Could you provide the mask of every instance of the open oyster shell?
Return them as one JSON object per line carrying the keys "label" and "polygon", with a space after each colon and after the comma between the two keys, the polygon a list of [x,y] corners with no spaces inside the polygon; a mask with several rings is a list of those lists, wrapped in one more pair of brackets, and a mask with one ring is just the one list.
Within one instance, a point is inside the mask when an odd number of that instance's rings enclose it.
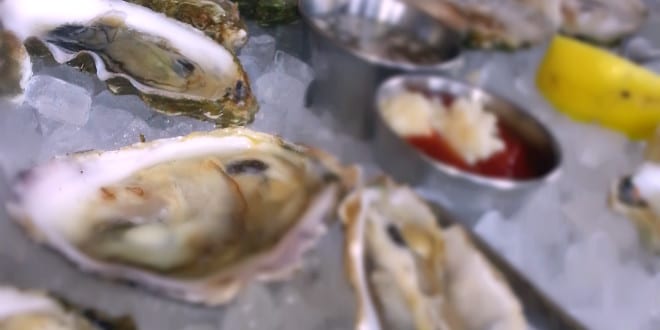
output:
{"label": "open oyster shell", "polygon": [[104,152],[94,151],[61,157],[21,174],[14,187],[15,199],[8,204],[9,213],[37,240],[62,253],[82,269],[109,277],[131,281],[172,297],[194,303],[213,305],[227,302],[250,280],[282,280],[298,268],[301,257],[325,231],[325,217],[335,210],[338,197],[356,181],[355,169],[342,167],[332,158],[318,151],[290,144],[276,137],[243,129],[226,129],[138,144],[115,151]]}
{"label": "open oyster shell", "polygon": [[0,98],[5,98],[18,103],[22,102],[23,98],[23,93],[29,79],[32,75],[32,66],[30,58],[25,48],[20,40],[11,31],[3,30],[0,23]]}
{"label": "open oyster shell", "polygon": [[228,0],[125,0],[125,1],[141,5],[151,9],[165,14],[170,17],[191,25],[196,28],[203,31],[206,35],[215,40],[234,52],[247,43],[248,34],[246,26],[240,17],[237,5]]}
{"label": "open oyster shell", "polygon": [[642,24],[646,17],[646,7],[642,0],[506,0],[502,1],[480,0],[404,0],[421,8],[434,17],[461,31],[467,32],[470,43],[478,47],[501,47],[516,48],[545,41],[558,31],[603,43],[609,43],[635,32]]}
{"label": "open oyster shell", "polygon": [[22,42],[37,40],[47,48],[57,62],[74,64],[90,70],[95,70],[100,79],[107,82],[112,92],[119,93],[136,93],[147,103],[160,112],[173,115],[183,114],[201,119],[214,121],[221,125],[244,124],[252,120],[257,108],[256,100],[252,93],[245,73],[236,57],[228,50],[191,26],[184,24],[143,7],[118,0],[65,0],[51,1],[29,0],[5,0],[0,3],[0,18],[5,28],[15,33]]}
{"label": "open oyster shell", "polygon": [[346,227],[346,266],[358,303],[355,329],[466,329],[473,330],[494,329],[511,330],[527,328],[521,305],[502,276],[472,244],[461,227],[441,229],[431,209],[407,187],[398,186],[388,179],[384,178],[350,195],[340,204],[340,215]]}
{"label": "open oyster shell", "polygon": [[645,154],[645,162],[635,171],[631,174],[618,179],[613,184],[609,193],[609,205],[615,211],[627,217],[637,227],[642,243],[651,251],[660,254],[660,127],[648,142]]}
{"label": "open oyster shell", "polygon": [[470,43],[475,46],[484,48],[499,47],[507,47],[516,48],[546,40],[554,34],[561,24],[560,0],[507,0],[501,1],[479,0],[405,0],[422,8],[430,14],[457,29],[468,33]]}
{"label": "open oyster shell", "polygon": [[0,329],[5,330],[132,330],[137,329],[130,318],[111,318],[94,311],[87,309],[82,310],[39,291],[29,290],[21,290],[6,286],[0,286]]}
{"label": "open oyster shell", "polygon": [[568,34],[588,39],[596,42],[605,43],[613,42],[618,40],[637,31],[644,22],[647,16],[647,10],[646,6],[642,0],[562,0],[562,10],[563,18],[562,31]]}

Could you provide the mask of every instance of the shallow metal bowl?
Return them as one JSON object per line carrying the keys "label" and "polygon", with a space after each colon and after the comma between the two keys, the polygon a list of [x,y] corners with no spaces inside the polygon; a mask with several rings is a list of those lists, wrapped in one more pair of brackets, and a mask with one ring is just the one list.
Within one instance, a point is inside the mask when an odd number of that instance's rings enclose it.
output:
{"label": "shallow metal bowl", "polygon": [[399,0],[299,0],[299,7],[302,16],[314,30],[349,52],[370,63],[403,70],[444,70],[459,64],[462,36],[456,31],[438,22],[419,10]]}
{"label": "shallow metal bowl", "polygon": [[[376,97],[377,118],[375,140],[376,157],[381,167],[397,179],[408,183],[422,189],[427,197],[440,202],[448,207],[454,213],[473,220],[485,211],[495,209],[508,216],[517,210],[534,189],[557,178],[560,172],[561,154],[559,146],[555,138],[543,124],[514,104],[476,87],[435,75],[397,75],[384,82],[378,90]],[[443,93],[458,97],[482,101],[486,110],[496,114],[500,121],[528,144],[539,164],[539,175],[531,179],[521,180],[494,178],[471,173],[431,158],[411,145],[404,139],[392,130],[389,124],[381,115],[381,105],[383,101],[403,91],[412,89],[428,95]]]}

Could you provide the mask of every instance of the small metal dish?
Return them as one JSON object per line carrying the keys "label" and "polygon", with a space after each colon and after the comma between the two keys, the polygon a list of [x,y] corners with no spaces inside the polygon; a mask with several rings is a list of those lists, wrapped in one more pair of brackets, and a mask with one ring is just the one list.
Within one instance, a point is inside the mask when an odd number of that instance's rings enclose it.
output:
{"label": "small metal dish", "polygon": [[[555,138],[543,124],[514,104],[476,87],[435,75],[401,75],[390,78],[381,85],[376,96],[377,119],[375,137],[376,158],[380,166],[398,180],[409,183],[421,190],[426,197],[445,205],[450,211],[469,222],[475,221],[484,211],[497,210],[507,216],[511,215],[522,205],[533,190],[557,178],[560,172],[561,154],[559,146]],[[403,91],[412,89],[430,95],[443,93],[458,97],[482,101],[486,110],[496,114],[499,120],[529,146],[540,166],[539,170],[540,174],[531,179],[521,180],[494,178],[471,173],[433,159],[415,148],[391,129],[389,124],[381,115],[381,105],[383,101]]]}
{"label": "small metal dish", "polygon": [[423,12],[399,0],[299,0],[299,9],[302,16],[313,29],[340,47],[370,63],[396,69],[423,71],[446,70],[460,64],[462,34],[433,19]]}

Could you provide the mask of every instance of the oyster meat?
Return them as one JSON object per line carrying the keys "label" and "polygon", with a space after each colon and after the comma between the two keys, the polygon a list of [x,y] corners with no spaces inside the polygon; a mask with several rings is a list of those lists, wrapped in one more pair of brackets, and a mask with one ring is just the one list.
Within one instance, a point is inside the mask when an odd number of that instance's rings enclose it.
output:
{"label": "oyster meat", "polygon": [[355,329],[440,329],[445,330],[528,329],[520,303],[502,276],[473,245],[463,229],[457,225],[442,230],[430,208],[407,187],[398,186],[389,179],[385,178],[351,194],[340,205],[340,215],[346,227],[346,265],[349,278],[354,290],[358,306]]}
{"label": "oyster meat", "polygon": [[23,98],[23,93],[29,79],[32,75],[32,66],[30,58],[25,48],[20,40],[11,32],[6,30],[2,30],[0,24],[0,98],[7,98],[18,103],[22,102]]}
{"label": "oyster meat", "polygon": [[143,7],[118,0],[64,0],[56,1],[24,0],[6,0],[0,3],[0,18],[5,28],[15,33],[21,41],[37,40],[47,48],[57,62],[72,63],[85,68],[94,68],[99,78],[107,83],[114,93],[136,93],[156,110],[173,115],[183,114],[201,119],[214,121],[221,125],[244,124],[252,120],[257,106],[245,73],[236,57],[228,50],[191,26],[184,24]]}
{"label": "oyster meat", "polygon": [[130,281],[188,302],[214,305],[227,302],[250,280],[281,280],[298,268],[301,255],[324,233],[326,216],[334,210],[342,192],[351,186],[356,177],[355,169],[342,167],[335,160],[319,151],[290,144],[276,137],[243,129],[235,128],[138,144],[110,152],[93,151],[57,158],[46,164],[21,174],[15,186],[15,199],[8,204],[9,213],[38,241],[43,242],[62,253],[81,268],[108,277]]}
{"label": "oyster meat", "polygon": [[21,290],[6,286],[0,286],[0,330],[132,330],[136,329],[132,320],[126,317],[118,318],[111,318],[89,309],[81,310],[39,291],[29,290]]}
{"label": "oyster meat", "polygon": [[660,254],[660,128],[649,141],[646,148],[645,161],[635,172],[619,179],[613,184],[609,194],[609,204],[612,209],[620,214],[625,216],[637,227],[640,239],[647,248],[655,253]]}
{"label": "oyster meat", "polygon": [[246,44],[248,36],[246,26],[240,17],[237,5],[228,0],[125,0],[125,1],[137,4],[165,14],[170,17],[191,25],[196,28],[203,31],[208,36],[215,40],[234,52]]}

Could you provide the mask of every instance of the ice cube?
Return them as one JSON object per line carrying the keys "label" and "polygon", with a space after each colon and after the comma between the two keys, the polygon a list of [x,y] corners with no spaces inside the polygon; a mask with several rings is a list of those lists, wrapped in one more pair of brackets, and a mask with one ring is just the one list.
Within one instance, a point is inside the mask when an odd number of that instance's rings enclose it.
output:
{"label": "ice cube", "polygon": [[122,139],[125,130],[135,118],[133,114],[123,110],[102,105],[94,105],[91,114],[90,119],[85,129],[93,135],[96,147],[105,150],[118,148],[123,146]]}
{"label": "ice cube", "polygon": [[193,118],[182,116],[169,116],[160,114],[156,114],[148,120],[148,125],[157,130],[161,131],[161,136],[166,137],[170,137],[186,135],[196,131],[208,131],[212,130],[216,127],[213,123],[199,120]]}
{"label": "ice cube", "polygon": [[146,120],[157,114],[154,110],[150,109],[137,95],[116,95],[107,90],[100,93],[93,98],[93,104],[106,106],[112,108],[122,109],[131,113],[134,115]]}
{"label": "ice cube", "polygon": [[275,300],[281,308],[280,315],[297,315],[296,319],[284,317],[282,323],[282,329],[318,329],[329,317],[338,318],[344,321],[345,330],[351,328],[355,312],[355,302],[352,291],[347,283],[344,271],[342,250],[337,248],[337,243],[342,241],[343,237],[342,230],[339,226],[334,226],[320,242],[315,250],[310,252],[305,259],[305,269],[303,273],[290,280],[287,286]]}
{"label": "ice cube", "polygon": [[8,102],[0,101],[0,114],[2,117],[0,120],[0,171],[9,177],[12,177],[19,171],[33,165],[40,151],[42,143],[42,138],[38,131],[39,125],[35,109],[25,105],[19,106]]}
{"label": "ice cube", "polygon": [[306,87],[311,83],[314,78],[314,72],[311,67],[300,59],[290,54],[281,51],[277,51],[272,66],[273,70],[278,71],[293,77],[300,81]]}
{"label": "ice cube", "polygon": [[135,117],[127,127],[123,131],[121,135],[117,139],[116,143],[122,145],[129,145],[140,142],[144,138],[145,141],[150,141],[158,139],[164,137],[162,131],[155,129],[151,127],[143,120],[141,118]]}
{"label": "ice cube", "polygon": [[39,122],[39,129],[40,133],[44,136],[47,136],[53,133],[55,130],[64,125],[64,123],[57,121],[41,116],[40,116],[38,120]]}
{"label": "ice cube", "polygon": [[260,66],[259,61],[256,57],[244,55],[239,57],[240,62],[244,70],[247,74],[250,81],[256,81],[260,77],[263,72],[264,68]]}
{"label": "ice cube", "polygon": [[276,40],[271,36],[267,34],[255,36],[250,37],[247,44],[241,49],[239,58],[243,64],[243,59],[250,58],[251,64],[253,64],[253,69],[258,72],[262,72],[272,62],[275,55],[276,45]]}
{"label": "ice cube", "polygon": [[229,306],[225,313],[221,329],[242,329],[246,330],[269,329],[278,329],[280,320],[277,307],[272,300],[271,294],[266,287],[257,283],[252,283],[247,287],[245,291],[241,292],[237,300]]}
{"label": "ice cube", "polygon": [[65,65],[56,65],[52,66],[46,66],[40,69],[37,73],[39,75],[51,76],[86,89],[90,95],[95,95],[106,89],[105,84],[97,78],[95,74],[83,72],[73,67]]}
{"label": "ice cube", "polygon": [[285,131],[286,127],[293,119],[296,123],[305,124],[304,120],[292,114],[303,109],[304,105],[305,86],[299,81],[287,75],[275,71],[264,74],[256,81],[255,88],[261,107],[254,124],[263,128],[272,133],[281,133]]}
{"label": "ice cube", "polygon": [[284,108],[302,108],[304,105],[304,98],[306,91],[306,85],[292,76],[283,73],[278,71],[273,71],[263,75],[256,81],[255,88],[257,92],[257,96],[260,102]]}
{"label": "ice cube", "polygon": [[96,149],[96,144],[92,133],[79,127],[68,124],[65,124],[54,130],[51,134],[47,136],[44,142],[44,147],[40,153],[39,160],[43,162],[57,155],[63,155],[71,153]]}
{"label": "ice cube", "polygon": [[496,211],[491,211],[484,214],[473,229],[495,249],[503,254],[509,261],[518,266],[523,267],[523,243],[520,231],[521,228],[517,222],[504,219],[500,213]]}
{"label": "ice cube", "polygon": [[78,86],[53,77],[41,75],[33,76],[26,89],[26,101],[38,111],[44,117],[57,121],[77,126],[82,126],[89,120],[89,113],[91,106],[91,97],[89,92],[83,88]]}

